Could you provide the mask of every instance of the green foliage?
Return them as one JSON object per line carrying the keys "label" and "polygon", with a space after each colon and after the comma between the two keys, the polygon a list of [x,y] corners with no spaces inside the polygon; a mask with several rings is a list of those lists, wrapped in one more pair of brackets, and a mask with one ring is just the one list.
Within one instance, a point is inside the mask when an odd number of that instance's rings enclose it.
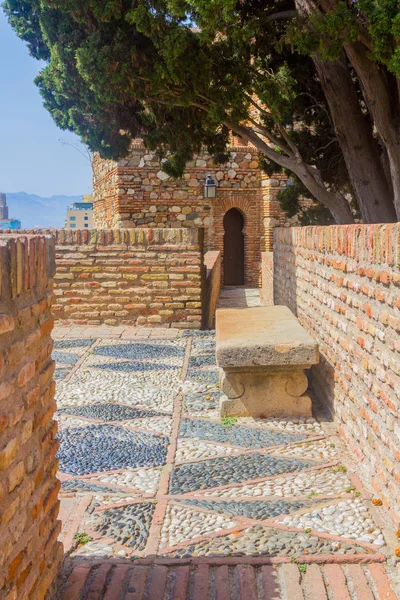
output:
{"label": "green foliage", "polygon": [[[17,35],[26,41],[31,55],[47,63],[35,80],[47,108],[59,128],[77,133],[89,148],[107,158],[118,159],[125,156],[133,138],[138,137],[163,160],[163,169],[175,177],[182,175],[187,161],[204,146],[217,162],[227,162],[230,128],[252,122],[266,132],[278,159],[287,155],[288,146],[295,145],[303,159],[319,176],[326,190],[350,194],[349,177],[330,117],[328,105],[321,88],[312,59],[314,52],[324,59],[336,58],[343,50],[344,44],[351,44],[364,32],[371,38],[371,57],[398,75],[400,71],[400,15],[395,0],[361,0],[356,4],[339,0],[332,10],[324,11],[319,6],[309,18],[272,19],[271,14],[296,8],[292,0],[246,0],[84,0],[4,0],[4,10]],[[290,215],[300,211],[301,223],[332,222],[324,209],[312,206],[302,210],[299,199],[311,195],[294,177],[294,185],[279,196]],[[283,170],[278,163],[264,158],[264,167],[267,172]],[[254,109],[252,99],[259,98],[261,110]],[[361,99],[362,109],[366,114],[368,108]]]}
{"label": "green foliage", "polygon": [[83,532],[76,532],[74,537],[76,542],[79,544],[77,545],[83,545],[91,541],[92,541],[93,538],[88,535],[87,533]]}
{"label": "green foliage", "polygon": [[372,41],[373,47],[372,55],[375,60],[384,64],[398,77],[400,76],[400,15],[398,2],[394,0],[360,0],[359,6],[362,13],[368,19],[368,31]]}
{"label": "green foliage", "polygon": [[298,19],[294,21],[288,29],[286,40],[295,46],[300,53],[307,55],[314,54],[318,54],[322,60],[329,60],[337,58],[342,52],[343,44],[350,44],[357,40],[358,34],[358,26],[354,16],[354,9],[346,2],[340,1],[335,4],[335,9],[325,12],[317,12],[311,16],[309,20],[303,21]]}
{"label": "green foliage", "polygon": [[278,197],[282,210],[287,214],[289,218],[293,217],[297,214],[300,225],[328,225],[334,223],[333,217],[325,207],[315,202],[311,205],[304,203],[304,199],[311,199],[308,191],[298,179],[299,178],[292,177],[293,184],[288,186],[279,192]]}
{"label": "green foliage", "polygon": [[225,427],[232,427],[238,421],[238,417],[222,417],[221,420],[222,425]]}
{"label": "green foliage", "polygon": [[332,468],[332,473],[345,473],[347,472],[347,468],[346,467],[342,465],[338,465],[338,466]]}
{"label": "green foliage", "polygon": [[300,572],[300,573],[305,574],[307,571],[307,564],[300,564],[299,563],[298,568]]}
{"label": "green foliage", "polygon": [[42,33],[40,23],[40,5],[39,0],[33,1],[9,0],[3,4],[4,11],[8,18],[10,23],[17,33],[19,37],[26,41],[31,55],[38,59],[49,60],[50,56],[50,52]]}
{"label": "green foliage", "polygon": [[140,135],[148,146],[166,159],[163,169],[175,176],[182,174],[186,161],[204,145],[218,161],[227,161],[228,129],[224,122],[241,123],[249,117],[250,99],[255,93],[269,108],[269,114],[263,117],[265,125],[273,129],[284,120],[291,121],[294,115],[293,106],[302,84],[298,80],[292,54],[287,48],[279,55],[272,50],[284,31],[284,26],[274,27],[268,20],[268,14],[258,1],[238,5],[236,0],[157,0],[150,1],[112,0],[99,2],[92,0],[83,3],[79,0],[5,0],[4,7],[11,24],[28,45],[32,54],[47,61],[47,65],[36,79],[46,107],[59,127],[76,132],[93,151],[99,151],[103,157],[117,159],[125,155],[132,139]]}
{"label": "green foliage", "polygon": [[296,48],[301,54],[308,55],[317,54],[323,60],[335,59],[342,53],[344,44],[351,44],[362,38],[369,39],[371,60],[385,64],[398,78],[400,74],[400,16],[398,0],[360,0],[356,3],[351,3],[341,0],[335,4],[333,9],[326,11],[316,11],[306,20],[298,18],[291,23],[287,30],[285,40]]}

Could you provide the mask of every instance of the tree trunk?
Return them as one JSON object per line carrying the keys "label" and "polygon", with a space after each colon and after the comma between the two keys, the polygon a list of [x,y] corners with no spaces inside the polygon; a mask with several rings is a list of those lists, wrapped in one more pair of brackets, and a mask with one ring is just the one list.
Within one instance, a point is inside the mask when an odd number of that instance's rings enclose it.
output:
{"label": "tree trunk", "polygon": [[386,150],[390,167],[390,173],[393,190],[394,204],[398,220],[400,220],[400,136],[399,107],[398,102],[393,99],[383,67],[373,62],[368,56],[368,50],[360,41],[350,45],[345,46],[346,53],[360,80],[365,98],[379,136]]}
{"label": "tree trunk", "polygon": [[330,111],[336,135],[340,144],[349,175],[360,209],[364,223],[396,222],[396,213],[393,201],[393,194],[388,184],[380,157],[378,144],[372,136],[372,132],[362,113],[354,84],[344,56],[340,60],[330,61],[322,61],[317,56],[313,58]]}
{"label": "tree trunk", "polygon": [[236,134],[252,143],[261,153],[281,166],[291,171],[296,174],[315,199],[328,209],[331,213],[336,223],[341,224],[355,223],[348,201],[339,193],[331,192],[326,189],[318,171],[309,165],[303,162],[299,154],[296,156],[286,156],[277,152],[272,149],[254,132],[245,126],[237,125],[226,121],[225,125]]}
{"label": "tree trunk", "polygon": [[328,208],[337,224],[345,224],[354,223],[354,219],[348,202],[340,193],[327,191],[322,181],[319,181],[316,169],[302,163],[298,168],[294,166],[293,171],[312,194],[321,204]]}
{"label": "tree trunk", "polygon": [[[314,63],[320,75],[321,81],[329,106],[333,122],[342,150],[350,178],[365,222],[392,222],[396,218],[395,211],[399,217],[396,205],[396,194],[400,192],[400,186],[395,183],[391,169],[392,190],[390,189],[379,154],[373,143],[372,134],[368,129],[359,105],[355,89],[346,65],[343,60],[335,61],[320,61],[314,57]],[[309,18],[318,11],[317,5],[311,0],[295,0],[296,9],[300,15]],[[325,10],[331,10],[336,2],[320,2]],[[349,59],[358,73],[357,69],[346,49]],[[391,155],[388,150],[389,161]]]}

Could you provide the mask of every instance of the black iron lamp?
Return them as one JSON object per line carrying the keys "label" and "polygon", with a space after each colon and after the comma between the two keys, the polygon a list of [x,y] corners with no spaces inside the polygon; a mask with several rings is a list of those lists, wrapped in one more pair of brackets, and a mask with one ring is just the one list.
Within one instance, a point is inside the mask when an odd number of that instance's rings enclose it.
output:
{"label": "black iron lamp", "polygon": [[212,177],[211,175],[208,175],[205,182],[204,187],[204,197],[209,199],[211,198],[215,198],[216,196],[216,187],[217,187],[216,183]]}

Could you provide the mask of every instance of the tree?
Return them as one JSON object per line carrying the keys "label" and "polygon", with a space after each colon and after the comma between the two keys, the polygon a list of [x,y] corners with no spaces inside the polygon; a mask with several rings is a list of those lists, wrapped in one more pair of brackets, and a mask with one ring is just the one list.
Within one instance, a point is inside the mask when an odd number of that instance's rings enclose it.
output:
{"label": "tree", "polygon": [[288,218],[296,217],[301,225],[329,225],[334,223],[332,216],[326,208],[320,204],[305,202],[303,197],[307,195],[307,192],[299,181],[294,181],[288,180],[288,185],[278,193],[278,197],[282,209],[286,214]]}
{"label": "tree", "polygon": [[[48,109],[59,127],[77,132],[89,147],[107,157],[117,158],[125,155],[133,137],[142,136],[149,147],[165,159],[164,170],[180,176],[188,159],[204,144],[217,160],[227,160],[226,149],[231,131],[254,144],[270,167],[277,165],[293,174],[310,196],[329,209],[337,223],[353,222],[353,216],[347,197],[353,192],[365,222],[395,220],[393,197],[397,203],[395,188],[400,171],[388,146],[394,141],[387,131],[374,138],[378,118],[377,99],[367,93],[362,68],[353,60],[353,71],[349,66],[351,50],[358,42],[360,18],[348,8],[346,35],[331,29],[343,5],[323,7],[305,0],[270,2],[259,0],[85,0],[6,0],[4,6],[11,24],[28,44],[31,54],[49,62],[36,80]],[[380,46],[374,57],[386,74],[395,59]],[[363,60],[373,64],[375,75],[378,65],[365,53]],[[294,17],[302,38],[292,26]]]}
{"label": "tree", "polygon": [[[400,70],[400,14],[397,1],[391,0],[360,0],[355,4],[337,0],[320,0],[315,3],[311,0],[295,0],[298,17],[292,31],[292,40],[300,50],[312,56],[317,67],[321,60],[325,65],[334,62],[348,60],[355,74],[361,91],[363,112],[369,115],[372,125],[367,132],[370,139],[372,133],[375,140],[376,152],[380,153],[380,162],[374,160],[375,165],[381,168],[381,180],[386,179],[390,197],[383,195],[386,212],[391,196],[397,217],[400,221],[400,86],[399,82]],[[345,103],[341,102],[341,108],[346,109]]]}
{"label": "tree", "polygon": [[72,148],[77,152],[78,152],[92,167],[93,163],[92,153],[87,145],[83,145],[83,149],[82,150],[79,143],[70,143],[63,139],[59,139],[59,141],[63,147],[67,146]]}

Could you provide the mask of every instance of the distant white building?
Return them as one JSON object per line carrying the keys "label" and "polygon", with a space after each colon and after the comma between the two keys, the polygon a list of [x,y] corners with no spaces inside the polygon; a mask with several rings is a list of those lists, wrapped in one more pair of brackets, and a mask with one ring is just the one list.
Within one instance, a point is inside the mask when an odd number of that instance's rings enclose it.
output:
{"label": "distant white building", "polygon": [[21,221],[18,219],[10,219],[8,209],[6,198],[6,193],[0,193],[0,230],[11,230],[13,231],[21,229]]}
{"label": "distant white building", "polygon": [[67,209],[65,225],[65,229],[94,229],[93,218],[93,200],[92,195],[83,195],[83,202],[75,202],[69,207]]}

